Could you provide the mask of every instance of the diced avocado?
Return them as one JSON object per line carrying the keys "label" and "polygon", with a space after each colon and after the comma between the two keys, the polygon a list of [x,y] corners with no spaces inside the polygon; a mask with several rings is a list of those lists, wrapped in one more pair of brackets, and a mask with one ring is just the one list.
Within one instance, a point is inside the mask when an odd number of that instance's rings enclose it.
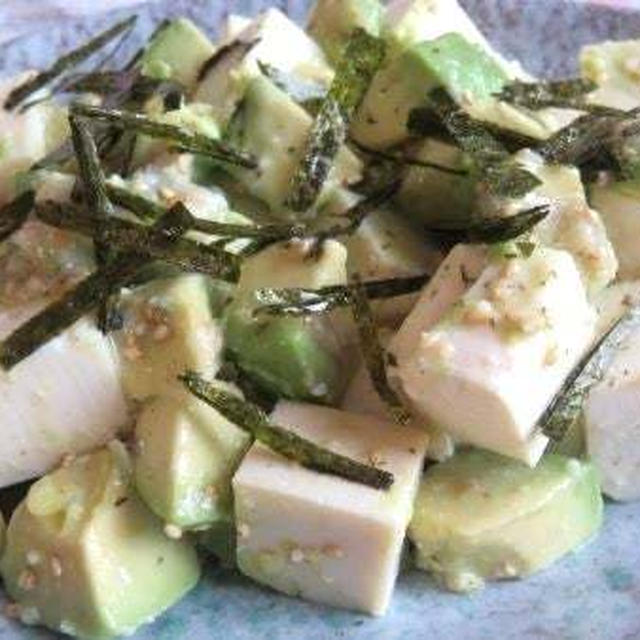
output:
{"label": "diced avocado", "polygon": [[254,291],[263,287],[305,287],[316,288],[346,282],[346,249],[334,240],[326,242],[318,257],[308,256],[309,244],[300,240],[285,244],[275,245],[245,261],[234,301],[227,309],[225,317],[225,345],[233,354],[239,366],[254,377],[269,390],[286,397],[332,403],[339,398],[350,376],[349,339],[346,333],[344,316],[340,312],[328,315],[303,318],[282,318],[253,314],[257,303]]}
{"label": "diced avocado", "polygon": [[182,389],[176,377],[186,370],[195,370],[212,379],[219,369],[222,346],[222,329],[212,315],[208,279],[204,276],[192,274],[152,282],[136,289],[123,298],[124,328],[114,334],[121,355],[123,384],[126,395],[138,401],[154,396],[173,393],[177,389]]}
{"label": "diced avocado", "polygon": [[[230,167],[229,171],[246,185],[252,194],[267,203],[275,215],[282,215],[285,208],[284,203],[289,193],[291,180],[301,161],[312,122],[312,117],[288,95],[265,77],[259,76],[252,81],[247,91],[238,124],[239,132],[233,139],[237,144],[255,156],[258,161],[258,169],[252,170]],[[348,149],[344,147],[339,153],[315,207],[328,206],[337,193],[344,190],[343,185],[357,182],[361,176],[361,161]]]}
{"label": "diced avocado", "polygon": [[[407,168],[406,174],[401,187],[395,197],[395,201],[402,213],[418,224],[441,222],[452,222],[469,220],[477,195],[475,190],[476,182],[473,175],[458,175],[439,170],[414,165]],[[472,170],[472,164],[467,157],[458,147],[435,139],[426,139],[419,144],[418,148],[410,152],[410,156],[418,161],[434,163],[455,170]]]}
{"label": "diced avocado", "polygon": [[215,523],[209,528],[198,535],[197,540],[200,547],[217,558],[223,567],[232,568],[236,567],[236,541],[237,533],[234,520],[232,519],[228,521],[222,520]]}
{"label": "diced avocado", "polygon": [[[190,103],[178,109],[165,112],[148,114],[159,123],[178,126],[190,132],[204,135],[215,140],[220,138],[220,130],[215,119],[213,109],[210,105],[199,103]],[[144,135],[138,135],[136,141],[132,162],[134,168],[150,163],[158,156],[167,151],[169,147],[167,142],[156,138],[151,138]]]}
{"label": "diced avocado", "polygon": [[448,33],[434,40],[413,45],[391,60],[375,77],[366,95],[352,128],[353,135],[360,143],[377,148],[383,148],[403,141],[408,135],[406,125],[411,110],[425,103],[430,89],[441,85],[458,101],[467,103],[489,97],[501,89],[507,79],[507,75],[487,53],[477,45],[471,43],[458,33]]}
{"label": "diced avocado", "polygon": [[170,79],[178,82],[188,89],[194,87],[201,69],[205,63],[215,53],[215,47],[206,35],[187,18],[179,18],[169,22],[158,30],[145,50],[142,60],[142,71],[144,75],[160,79]]}
{"label": "diced avocado", "polygon": [[603,507],[596,471],[590,463],[555,455],[546,455],[534,469],[519,462],[480,450],[468,450],[459,453],[449,460],[428,469],[421,483],[408,535],[416,547],[416,559],[418,567],[434,573],[446,588],[455,591],[469,591],[482,586],[486,580],[523,577],[543,568],[591,538],[601,526]]}
{"label": "diced avocado", "polygon": [[600,214],[606,228],[607,234],[613,246],[619,264],[618,275],[619,280],[632,280],[640,278],[640,254],[638,250],[637,242],[640,231],[640,180],[630,180],[632,181],[615,182],[608,184],[592,184],[589,188],[589,200],[591,204]]}
{"label": "diced avocado", "polygon": [[590,100],[594,103],[625,110],[630,110],[640,105],[640,40],[628,40],[626,41],[606,41],[584,47],[581,52],[580,59],[581,70],[583,77],[594,82],[599,88],[590,96]]}
{"label": "diced avocado", "polygon": [[[344,243],[348,250],[347,269],[350,276],[358,275],[364,280],[377,280],[409,277],[433,273],[444,255],[435,245],[429,242],[426,236],[412,225],[399,214],[389,210],[382,209],[373,212],[362,222],[356,232],[344,238]],[[408,314],[416,300],[416,295],[407,295],[375,303],[373,308],[380,321],[389,324],[396,324]]]}
{"label": "diced avocado", "polygon": [[345,44],[352,32],[357,28],[361,28],[375,36],[380,35],[384,10],[380,0],[318,0],[311,12],[307,29],[310,35],[320,44],[331,63],[335,65],[340,59]]}
{"label": "diced avocado", "polygon": [[491,46],[470,17],[460,5],[457,0],[390,0],[387,4],[384,20],[383,34],[389,43],[393,52],[400,51],[418,43],[433,40],[447,33],[454,31],[462,36],[469,42],[479,46],[506,67],[507,65],[491,48]]}
{"label": "diced avocado", "polygon": [[137,453],[134,460],[136,488],[147,505],[166,522],[184,528],[203,528],[222,520],[232,520],[231,478],[250,441],[248,435],[226,420],[215,410],[200,401],[186,395],[182,398],[157,397],[143,408],[136,425]]}
{"label": "diced avocado", "polygon": [[8,593],[20,607],[23,620],[46,626],[58,632],[81,637],[98,639],[131,634],[138,627],[154,618],[176,602],[197,583],[200,571],[195,551],[187,541],[172,539],[165,535],[162,524],[143,504],[132,489],[130,461],[122,444],[115,442],[107,447],[77,459],[37,481],[12,517],[7,532],[6,548],[0,564],[0,570]]}

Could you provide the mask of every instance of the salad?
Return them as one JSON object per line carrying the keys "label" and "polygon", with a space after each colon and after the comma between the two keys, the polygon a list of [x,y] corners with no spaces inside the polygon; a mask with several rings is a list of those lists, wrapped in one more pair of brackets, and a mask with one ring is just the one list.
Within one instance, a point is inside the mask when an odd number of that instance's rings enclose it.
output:
{"label": "salad", "polygon": [[198,583],[203,563],[222,562],[271,589],[320,603],[382,616],[389,606],[400,564],[431,573],[441,588],[468,594],[494,580],[525,578],[596,538],[604,516],[603,494],[616,501],[640,500],[640,274],[640,41],[605,42],[582,49],[579,77],[540,81],[495,51],[455,0],[317,0],[304,30],[274,8],[254,18],[231,15],[216,42],[184,17],[163,22],[130,60],[114,55],[135,27],[135,16],[114,25],[38,72],[27,72],[0,85],[0,488],[10,492],[12,508],[0,522],[0,575],[10,600],[6,615],[83,639],[129,635],[176,603]]}

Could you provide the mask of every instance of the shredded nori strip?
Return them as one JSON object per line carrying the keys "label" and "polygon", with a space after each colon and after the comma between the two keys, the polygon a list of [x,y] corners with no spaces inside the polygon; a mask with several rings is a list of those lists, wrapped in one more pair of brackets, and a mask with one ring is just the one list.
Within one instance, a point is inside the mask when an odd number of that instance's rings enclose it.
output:
{"label": "shredded nori strip", "polygon": [[[432,108],[426,107],[417,107],[410,112],[407,124],[407,129],[411,135],[421,137],[431,137],[452,143],[456,142]],[[536,148],[540,143],[539,139],[517,131],[504,127],[492,122],[475,119],[469,116],[471,120],[481,127],[503,146],[510,154],[526,148]]]}
{"label": "shredded nori strip", "polygon": [[[105,241],[120,252],[135,253],[172,264],[186,271],[193,271],[209,275],[214,278],[236,283],[239,276],[240,261],[239,257],[213,246],[185,238],[178,239],[169,244],[150,227],[114,217],[107,220],[101,233]],[[70,204],[62,205],[50,201],[36,205],[36,213],[39,219],[49,225],[80,233],[95,238],[99,233],[94,220],[81,209]],[[178,202],[169,211],[178,212],[191,226],[193,217],[183,204]]]}
{"label": "shredded nori strip", "polygon": [[256,168],[257,164],[254,158],[245,153],[231,148],[224,142],[214,139],[202,134],[191,132],[180,126],[168,124],[156,121],[144,115],[135,112],[112,109],[106,109],[79,103],[74,103],[71,108],[72,113],[84,117],[108,122],[123,130],[134,131],[155,138],[171,141],[181,150],[191,153],[209,156],[220,161],[248,168]]}
{"label": "shredded nori strip", "polygon": [[587,396],[592,387],[601,381],[609,368],[617,351],[623,348],[632,331],[640,326],[640,306],[634,306],[629,309],[598,341],[580,361],[566,378],[561,388],[538,421],[538,428],[554,442],[562,441],[580,415]]}
{"label": "shredded nori strip", "polygon": [[[116,285],[123,286],[148,262],[147,258],[134,253],[127,253],[116,261],[112,261],[83,280],[57,300],[19,327],[0,343],[0,366],[5,370],[9,370],[61,333],[82,317],[104,301]],[[179,210],[172,210],[155,223],[152,229],[156,241],[172,244],[187,228]]]}
{"label": "shredded nori strip", "polygon": [[302,79],[290,73],[285,72],[267,63],[258,61],[258,66],[262,74],[292,99],[308,111],[317,112],[317,108],[327,96],[328,91],[326,87],[319,83]]}
{"label": "shredded nori strip", "polygon": [[384,60],[386,53],[386,46],[383,40],[373,37],[362,29],[356,29],[350,37],[328,93],[317,114],[308,137],[301,164],[292,179],[287,204],[293,211],[303,212],[308,211],[316,201],[334,163],[335,157],[346,139],[350,121],[361,103],[374,75]]}
{"label": "shredded nori strip", "polygon": [[[100,163],[96,146],[87,124],[74,116],[70,116],[69,120],[72,141],[83,187],[83,196],[94,220],[96,231],[94,238],[94,243],[96,262],[99,268],[106,266],[109,262],[117,258],[117,252],[111,248],[105,235],[105,222],[114,215],[115,209],[107,194],[105,179]],[[101,305],[98,314],[98,325],[101,331],[105,334],[120,327],[121,319],[117,311],[120,296],[119,287],[110,292]]]}
{"label": "shredded nori strip", "polygon": [[387,151],[379,150],[370,148],[350,138],[350,143],[359,151],[364,154],[381,160],[391,162],[401,166],[414,167],[430,169],[453,175],[462,176],[466,176],[470,173],[465,169],[458,169],[430,161],[425,161],[402,154],[402,155]]}
{"label": "shredded nori strip", "polygon": [[[337,308],[348,306],[352,304],[354,284],[326,286],[318,289],[296,288],[267,288],[256,290],[255,295],[259,305],[253,313],[257,314],[280,315],[298,317],[326,314]],[[410,277],[368,281],[364,281],[359,285],[364,291],[369,300],[393,298],[420,291],[429,280],[429,274]]]}
{"label": "shredded nori strip", "polygon": [[445,89],[440,88],[429,92],[429,104],[461,148],[475,161],[479,168],[481,181],[485,183],[492,194],[498,196],[512,198],[521,198],[542,183],[537,177],[517,164],[507,149],[480,123],[469,116],[448,94]]}
{"label": "shredded nori strip", "polygon": [[380,490],[388,490],[394,484],[394,476],[390,472],[367,465],[326,449],[282,427],[271,424],[266,414],[257,406],[221,389],[206,381],[195,372],[187,372],[179,377],[188,390],[196,397],[215,409],[231,422],[273,451],[311,470],[321,473],[335,476]]}
{"label": "shredded nori strip", "polygon": [[400,424],[405,424],[410,421],[411,415],[402,402],[399,396],[391,386],[387,377],[385,351],[380,342],[376,323],[370,305],[365,286],[356,278],[351,286],[351,309],[358,332],[362,353],[372,384],[378,395],[386,405],[392,418]]}
{"label": "shredded nori strip", "polygon": [[524,82],[517,80],[503,87],[501,91],[495,94],[495,97],[502,101],[518,106],[534,110],[549,108],[558,108],[584,111],[600,115],[609,115],[621,112],[619,110],[595,104],[588,103],[585,99],[587,95],[598,88],[597,84],[589,80],[581,78],[571,78],[562,80],[531,82]]}
{"label": "shredded nori strip", "polygon": [[111,42],[121,34],[130,31],[137,20],[137,16],[132,16],[101,33],[93,39],[63,56],[54,63],[48,70],[40,72],[34,77],[11,91],[4,104],[5,110],[11,110],[20,104],[28,97],[54,80],[69,69],[78,65]]}
{"label": "shredded nori strip", "polygon": [[428,225],[424,226],[429,232],[437,235],[451,243],[486,244],[492,244],[504,242],[515,239],[531,230],[549,215],[551,208],[547,205],[542,205],[521,211],[511,216],[492,218],[471,223],[461,227],[441,225],[434,226]]}
{"label": "shredded nori strip", "polygon": [[231,63],[237,60],[244,58],[248,53],[261,39],[258,38],[250,41],[245,41],[237,39],[217,49],[210,58],[206,60],[198,72],[197,81],[202,82],[210,72],[224,62]]}
{"label": "shredded nori strip", "polygon": [[5,240],[21,228],[28,218],[29,214],[34,207],[35,197],[34,191],[29,190],[24,192],[8,203],[0,207],[0,242]]}

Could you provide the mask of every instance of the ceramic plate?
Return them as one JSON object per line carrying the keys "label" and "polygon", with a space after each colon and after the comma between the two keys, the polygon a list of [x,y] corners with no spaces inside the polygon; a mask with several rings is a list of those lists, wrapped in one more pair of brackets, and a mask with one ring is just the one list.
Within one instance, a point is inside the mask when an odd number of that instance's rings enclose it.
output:
{"label": "ceramic plate", "polygon": [[[607,505],[605,527],[598,538],[577,554],[568,556],[548,570],[525,581],[494,584],[470,598],[438,591],[429,577],[418,572],[405,572],[400,576],[393,604],[387,616],[380,619],[325,608],[288,598],[255,585],[238,574],[211,566],[197,589],[188,598],[135,636],[135,640],[476,640],[640,640],[640,505]],[[575,68],[576,54],[582,44],[609,38],[622,39],[640,35],[640,14],[554,0],[462,0],[464,4],[499,50],[521,60],[530,71],[547,75],[569,73]],[[55,54],[114,19],[118,14],[102,14],[99,18],[83,19],[81,24],[60,20],[46,30],[20,39],[0,51],[0,75],[35,66],[45,65]],[[301,20],[306,2],[281,2],[194,0],[160,1],[141,9],[140,32],[147,33],[160,18],[185,13],[212,31],[230,5],[237,12],[256,13],[262,6],[276,4]],[[48,632],[21,628],[0,616],[0,640],[53,639]],[[34,6],[40,0],[18,0]],[[0,0],[0,5],[13,0]]]}

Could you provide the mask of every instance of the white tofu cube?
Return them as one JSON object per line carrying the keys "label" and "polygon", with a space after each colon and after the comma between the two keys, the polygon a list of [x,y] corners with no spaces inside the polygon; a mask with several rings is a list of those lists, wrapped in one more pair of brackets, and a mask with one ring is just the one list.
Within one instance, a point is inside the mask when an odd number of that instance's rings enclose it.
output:
{"label": "white tofu cube", "polygon": [[396,480],[389,491],[378,490],[332,476],[310,471],[275,454],[262,445],[254,445],[239,468],[233,481],[238,535],[237,561],[241,571],[257,581],[289,594],[329,605],[382,615],[388,606],[398,570],[405,532],[412,514],[412,507],[421,473],[427,437],[419,431],[366,417],[319,406],[280,402],[272,415],[272,421],[337,452],[392,472]]}
{"label": "white tofu cube", "polygon": [[321,48],[296,24],[276,8],[270,8],[253,20],[242,30],[233,34],[236,40],[250,45],[247,52],[233,52],[224,54],[201,81],[194,96],[195,101],[213,105],[219,124],[225,125],[234,112],[243,95],[247,85],[251,79],[260,76],[259,62],[270,65],[284,72],[294,74],[304,79],[329,85],[333,77],[333,72],[326,60]]}
{"label": "white tofu cube", "polygon": [[[634,330],[627,338],[617,353],[603,380],[590,391],[584,407],[584,421],[588,453],[599,471],[603,493],[616,500],[627,501],[640,499],[640,330]],[[604,333],[632,305],[640,304],[640,281],[617,284],[604,291],[595,302],[599,313],[598,335]]]}
{"label": "white tofu cube", "polygon": [[[0,488],[14,484],[46,473],[59,464],[64,456],[85,452],[110,440],[128,421],[128,413],[120,383],[118,362],[114,348],[91,320],[82,320],[42,347],[7,373],[0,371],[0,406],[2,442],[0,449]],[[28,310],[24,308],[1,312],[0,317],[0,337],[4,337],[36,310]]]}
{"label": "white tofu cube", "polygon": [[480,277],[446,314],[434,313],[427,300],[410,315],[393,342],[392,349],[397,361],[397,375],[414,411],[435,423],[453,436],[456,441],[492,450],[535,466],[545,447],[547,438],[535,434],[536,422],[594,336],[595,312],[589,303],[574,261],[568,252],[537,248],[529,258],[493,258]]}
{"label": "white tofu cube", "polygon": [[604,493],[615,500],[622,501],[640,500],[640,330],[635,330],[619,351],[602,382],[592,389],[585,404],[584,413],[588,453],[599,471],[602,489]]}

